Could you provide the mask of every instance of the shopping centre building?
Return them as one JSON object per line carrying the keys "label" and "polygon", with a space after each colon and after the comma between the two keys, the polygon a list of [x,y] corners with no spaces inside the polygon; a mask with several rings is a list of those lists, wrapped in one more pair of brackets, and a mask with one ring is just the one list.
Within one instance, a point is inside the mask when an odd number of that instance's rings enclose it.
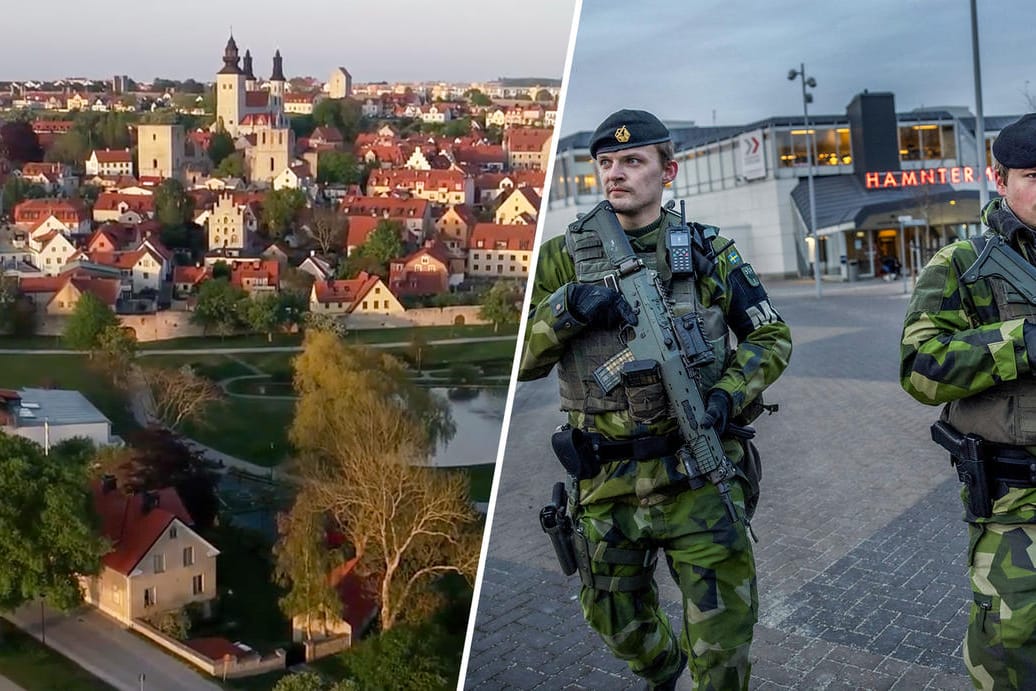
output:
{"label": "shopping centre building", "polygon": [[[996,194],[990,166],[979,171],[976,141],[976,118],[963,106],[896,113],[893,94],[863,92],[852,99],[844,115],[810,115],[808,131],[802,117],[773,117],[746,125],[704,127],[670,121],[680,172],[667,191],[666,199],[686,200],[687,218],[719,226],[722,234],[735,240],[760,275],[790,277],[810,274],[815,242],[807,233],[810,215],[807,175],[809,134],[815,136],[816,160],[814,171],[816,222],[821,267],[826,277],[843,279],[881,275],[881,259],[894,256],[907,268],[926,261],[944,243],[979,231],[979,176],[986,175],[991,196]],[[554,168],[544,238],[559,234],[578,212],[587,211],[603,197],[588,149],[591,132],[579,132],[561,139]],[[984,117],[987,162],[990,145],[1000,130],[1019,115]]]}

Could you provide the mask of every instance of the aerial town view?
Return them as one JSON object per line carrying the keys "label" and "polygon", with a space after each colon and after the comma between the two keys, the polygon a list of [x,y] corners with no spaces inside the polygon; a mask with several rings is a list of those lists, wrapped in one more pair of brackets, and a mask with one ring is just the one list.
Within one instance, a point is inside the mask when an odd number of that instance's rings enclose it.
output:
{"label": "aerial town view", "polygon": [[[0,514],[0,689],[436,689],[456,686],[515,346],[517,327],[551,150],[572,3],[567,4],[549,72],[514,61],[513,76],[484,79],[477,61],[466,65],[468,81],[394,81],[390,71],[354,76],[329,47],[321,77],[300,76],[285,45],[258,45],[240,26],[224,33],[221,43],[191,45],[211,70],[188,79],[143,78],[128,55],[114,77],[0,80]],[[180,72],[170,54],[166,74]]]}

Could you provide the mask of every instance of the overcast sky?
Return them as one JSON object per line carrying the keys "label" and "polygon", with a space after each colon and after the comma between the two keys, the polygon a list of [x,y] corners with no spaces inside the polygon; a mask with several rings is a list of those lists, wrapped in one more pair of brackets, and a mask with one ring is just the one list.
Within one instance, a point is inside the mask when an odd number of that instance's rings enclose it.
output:
{"label": "overcast sky", "polygon": [[[701,125],[739,125],[772,116],[802,114],[801,85],[787,80],[788,70],[805,61],[807,74],[817,81],[811,113],[842,114],[852,97],[863,90],[894,92],[897,112],[932,106],[962,105],[975,112],[969,0],[867,0],[825,3],[805,0],[714,0],[672,1],[584,0],[562,126],[563,134],[593,129],[607,114],[624,107],[649,109],[666,120],[692,120]],[[1031,50],[1036,22],[1036,3],[1031,0],[977,0],[985,115],[1021,114],[1029,110],[1023,93],[1030,78],[1029,92],[1036,93],[1036,65]]]}
{"label": "overcast sky", "polygon": [[274,49],[281,49],[286,76],[314,76],[326,81],[335,65],[347,67],[355,81],[484,81],[503,76],[562,77],[575,0],[527,0],[499,3],[476,0],[402,0],[355,3],[338,0],[311,0],[230,2],[206,0],[136,0],[52,0],[48,2],[3,2],[4,41],[0,46],[0,80],[53,79],[68,76],[107,78],[120,73],[144,82],[160,77],[213,81],[231,26],[241,53],[250,48],[257,77],[270,77]]}

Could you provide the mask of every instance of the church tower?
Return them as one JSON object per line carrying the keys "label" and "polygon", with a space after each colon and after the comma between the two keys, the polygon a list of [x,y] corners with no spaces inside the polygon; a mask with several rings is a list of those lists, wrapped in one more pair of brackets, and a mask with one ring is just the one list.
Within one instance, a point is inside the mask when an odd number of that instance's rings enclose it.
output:
{"label": "church tower", "polygon": [[278,48],[273,58],[273,69],[270,81],[270,92],[269,101],[270,111],[274,114],[277,121],[275,126],[280,127],[284,126],[283,118],[283,101],[286,88],[286,80],[283,70],[282,57]]}
{"label": "church tower", "polygon": [[246,75],[238,65],[239,59],[238,49],[232,34],[227,43],[223,58],[224,65],[217,74],[216,81],[216,99],[217,107],[215,128],[222,126],[232,137],[236,137],[241,115],[245,109]]}

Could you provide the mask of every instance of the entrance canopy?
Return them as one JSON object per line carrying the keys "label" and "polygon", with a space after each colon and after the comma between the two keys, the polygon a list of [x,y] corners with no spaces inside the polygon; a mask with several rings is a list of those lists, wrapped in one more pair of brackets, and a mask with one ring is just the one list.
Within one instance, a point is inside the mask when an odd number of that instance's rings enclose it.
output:
{"label": "entrance canopy", "polygon": [[[960,223],[974,223],[978,221],[978,191],[957,189],[948,184],[894,189],[888,188],[867,190],[855,175],[814,176],[815,197],[818,235],[823,236],[846,230],[867,229],[895,226],[898,215],[912,215],[917,218],[927,217],[932,225]],[[801,180],[791,193],[792,200],[804,224],[809,222],[808,180]]]}

